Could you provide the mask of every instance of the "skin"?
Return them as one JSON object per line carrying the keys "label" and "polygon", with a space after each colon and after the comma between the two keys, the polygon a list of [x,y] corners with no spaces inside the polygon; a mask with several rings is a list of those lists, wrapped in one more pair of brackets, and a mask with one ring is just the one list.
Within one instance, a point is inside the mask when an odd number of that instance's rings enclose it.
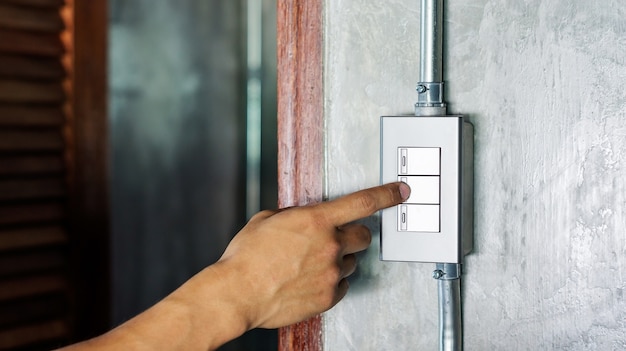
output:
{"label": "skin", "polygon": [[314,205],[257,213],[233,239],[218,262],[204,269],[164,299],[146,311],[102,336],[62,349],[66,351],[99,350],[212,350],[254,328],[275,328],[293,324],[330,309],[344,297],[348,290],[347,277],[357,269],[355,253],[367,249],[372,239],[367,227],[351,222],[369,216],[380,210],[400,203],[409,197],[410,189],[405,183],[392,183],[352,193],[338,199]]}

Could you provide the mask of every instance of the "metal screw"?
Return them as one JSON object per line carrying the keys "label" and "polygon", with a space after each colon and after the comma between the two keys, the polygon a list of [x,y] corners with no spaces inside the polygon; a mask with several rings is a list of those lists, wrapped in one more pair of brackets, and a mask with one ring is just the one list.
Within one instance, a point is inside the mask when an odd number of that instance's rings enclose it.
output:
{"label": "metal screw", "polygon": [[428,90],[426,86],[421,84],[418,84],[416,89],[419,94],[425,93]]}
{"label": "metal screw", "polygon": [[442,279],[445,274],[446,273],[441,270],[435,270],[434,272],[433,270],[432,277],[435,279]]}

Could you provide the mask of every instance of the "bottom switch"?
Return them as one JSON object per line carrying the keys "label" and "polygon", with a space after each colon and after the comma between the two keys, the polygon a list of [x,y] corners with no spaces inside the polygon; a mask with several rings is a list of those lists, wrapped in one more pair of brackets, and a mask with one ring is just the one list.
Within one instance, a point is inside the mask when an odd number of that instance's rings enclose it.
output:
{"label": "bottom switch", "polygon": [[398,231],[419,232],[440,232],[440,205],[423,205],[403,204],[398,206]]}

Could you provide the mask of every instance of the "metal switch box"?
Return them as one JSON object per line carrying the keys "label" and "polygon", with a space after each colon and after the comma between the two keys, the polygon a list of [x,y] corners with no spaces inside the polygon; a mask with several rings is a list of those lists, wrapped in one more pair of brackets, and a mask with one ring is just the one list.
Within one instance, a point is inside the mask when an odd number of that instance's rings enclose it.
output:
{"label": "metal switch box", "polygon": [[473,153],[473,126],[461,116],[415,117],[411,116],[383,116],[381,120],[381,183],[404,181],[411,187],[411,195],[403,204],[381,211],[381,260],[450,263],[461,263],[462,257],[472,250],[473,203],[473,177],[472,173]]}

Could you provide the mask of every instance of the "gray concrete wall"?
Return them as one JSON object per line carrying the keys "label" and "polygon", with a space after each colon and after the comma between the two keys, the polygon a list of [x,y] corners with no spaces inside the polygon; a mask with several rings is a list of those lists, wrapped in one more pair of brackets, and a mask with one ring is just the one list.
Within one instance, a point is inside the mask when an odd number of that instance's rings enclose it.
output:
{"label": "gray concrete wall", "polygon": [[[474,0],[446,0],[445,76],[450,113],[467,113],[476,128],[476,191],[475,250],[466,260],[463,293],[466,350],[617,350],[626,348],[626,303],[624,299],[626,263],[626,3],[622,1]],[[332,197],[379,183],[379,115],[412,114],[418,76],[419,28],[419,1],[404,0],[345,2],[326,0],[325,116],[327,125],[327,192]],[[437,350],[437,302],[436,283],[430,276],[432,264],[379,262],[377,243],[360,259],[360,267],[347,298],[324,316],[324,344],[326,350]],[[377,235],[377,226],[374,218],[369,222]]]}

